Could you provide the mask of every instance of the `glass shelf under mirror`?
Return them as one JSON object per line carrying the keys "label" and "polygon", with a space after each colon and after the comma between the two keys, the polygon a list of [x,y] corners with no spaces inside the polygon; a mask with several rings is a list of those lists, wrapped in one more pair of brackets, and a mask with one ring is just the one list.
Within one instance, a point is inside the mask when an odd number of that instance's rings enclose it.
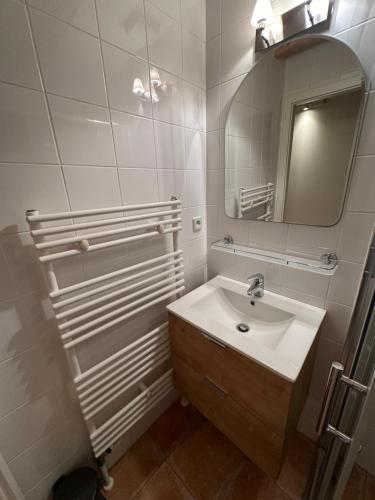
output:
{"label": "glass shelf under mirror", "polygon": [[333,258],[331,262],[326,264],[320,259],[307,258],[297,255],[289,254],[282,252],[271,251],[256,247],[253,247],[234,243],[227,243],[221,240],[215,242],[211,244],[211,249],[214,250],[262,261],[290,267],[320,274],[331,276],[335,274],[337,267],[337,259]]}

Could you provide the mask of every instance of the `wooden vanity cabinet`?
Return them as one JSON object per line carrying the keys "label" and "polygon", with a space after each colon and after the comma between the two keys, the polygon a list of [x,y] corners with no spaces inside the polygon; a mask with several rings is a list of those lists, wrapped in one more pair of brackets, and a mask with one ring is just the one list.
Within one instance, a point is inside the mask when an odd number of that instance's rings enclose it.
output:
{"label": "wooden vanity cabinet", "polygon": [[295,430],[307,393],[311,374],[313,355],[311,351],[296,382],[291,383],[231,348],[211,338],[177,316],[169,313],[170,336],[175,386],[195,406],[222,432],[230,439],[256,464],[273,478],[278,477],[286,447],[288,435]]}

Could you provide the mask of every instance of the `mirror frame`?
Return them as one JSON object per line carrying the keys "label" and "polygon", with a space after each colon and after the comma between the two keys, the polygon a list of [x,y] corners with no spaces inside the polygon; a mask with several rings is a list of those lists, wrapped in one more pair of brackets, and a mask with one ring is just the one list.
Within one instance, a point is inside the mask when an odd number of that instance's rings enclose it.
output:
{"label": "mirror frame", "polygon": [[[346,203],[348,198],[350,184],[353,174],[355,161],[361,134],[361,130],[367,105],[368,93],[368,79],[362,63],[357,54],[351,47],[341,40],[329,35],[314,33],[307,33],[302,35],[290,38],[272,46],[268,49],[255,53],[255,61],[241,81],[234,94],[230,100],[225,118],[224,131],[224,135],[223,139],[224,143],[224,213],[228,219],[247,222],[262,222],[278,224],[288,224],[312,227],[333,227],[341,221]],[[350,51],[357,60],[363,74],[361,85],[362,95],[358,113],[358,117],[355,129],[346,179],[346,186],[340,211],[337,219],[333,224],[322,226],[301,223],[278,221],[268,221],[245,219],[238,217],[232,217],[226,213],[225,194],[225,190],[226,184],[225,180],[226,158],[225,135],[229,114],[234,100],[238,92],[245,80],[254,68],[264,60],[268,55],[281,47],[300,40],[308,38],[315,38],[333,42],[344,47],[346,50]],[[287,158],[290,154],[290,140],[287,152]],[[291,129],[289,125],[288,134],[289,138]]]}

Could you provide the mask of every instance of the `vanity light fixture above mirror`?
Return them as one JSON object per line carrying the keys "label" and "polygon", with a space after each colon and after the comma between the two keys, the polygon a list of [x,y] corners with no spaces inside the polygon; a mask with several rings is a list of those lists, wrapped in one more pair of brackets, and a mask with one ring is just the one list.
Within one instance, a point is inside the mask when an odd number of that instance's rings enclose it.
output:
{"label": "vanity light fixture above mirror", "polygon": [[251,19],[251,24],[257,29],[256,34],[255,52],[264,50],[286,39],[310,29],[324,22],[328,22],[332,11],[333,1],[329,0],[306,0],[302,2],[294,0],[257,0]]}

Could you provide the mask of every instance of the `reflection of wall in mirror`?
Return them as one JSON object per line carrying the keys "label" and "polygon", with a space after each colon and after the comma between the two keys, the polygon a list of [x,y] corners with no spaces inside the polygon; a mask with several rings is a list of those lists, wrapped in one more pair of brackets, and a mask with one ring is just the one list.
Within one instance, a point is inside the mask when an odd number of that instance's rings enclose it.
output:
{"label": "reflection of wall in mirror", "polygon": [[[247,216],[241,214],[239,202],[239,194],[240,188],[248,188],[276,181],[276,175],[280,112],[283,92],[284,70],[284,64],[273,59],[265,58],[257,65],[245,79],[233,100],[228,116],[225,134],[226,167],[225,172],[225,204],[227,216],[233,217]],[[249,213],[248,217],[253,219],[265,213],[265,206],[260,206]]]}

